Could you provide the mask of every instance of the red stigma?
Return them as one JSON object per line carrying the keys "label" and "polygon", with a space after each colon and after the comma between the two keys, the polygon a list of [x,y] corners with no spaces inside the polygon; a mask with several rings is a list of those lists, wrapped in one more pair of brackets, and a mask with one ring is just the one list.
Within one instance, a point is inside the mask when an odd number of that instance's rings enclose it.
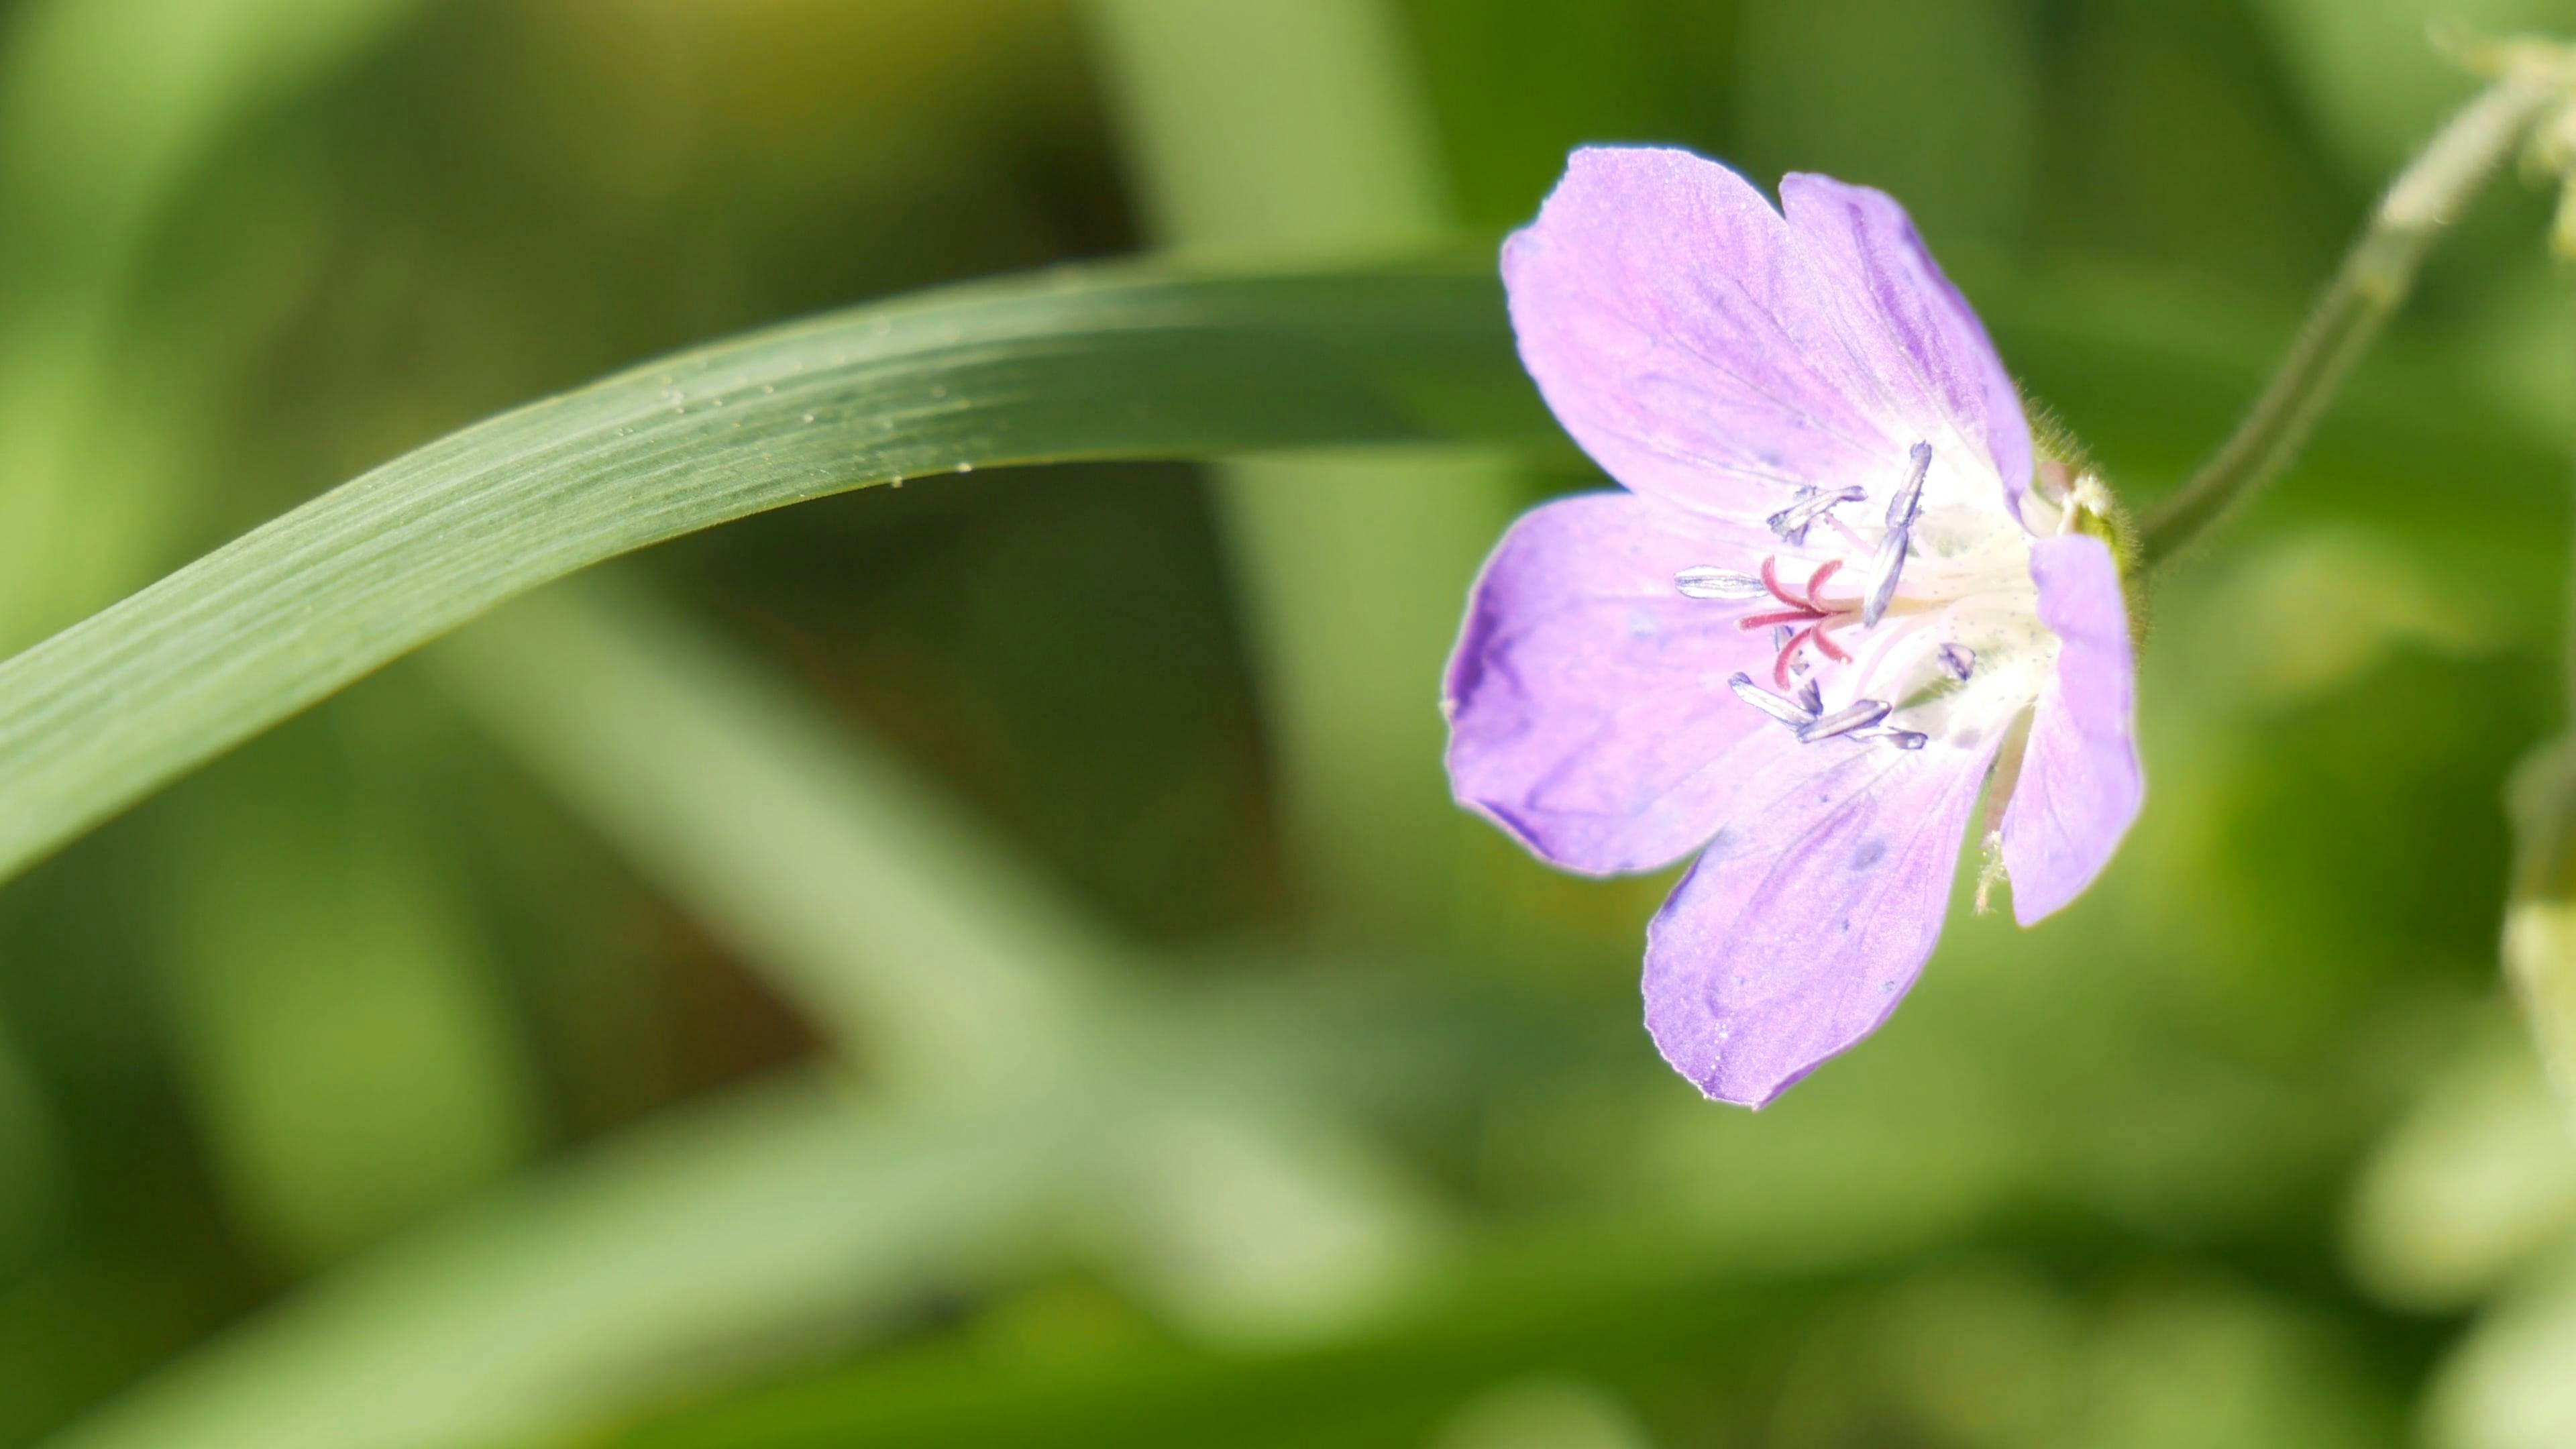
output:
{"label": "red stigma", "polygon": [[1768,593],[1785,608],[1740,618],[1737,627],[1748,631],[1784,625],[1800,626],[1778,649],[1771,676],[1782,690],[1790,689],[1790,674],[1800,650],[1811,643],[1828,658],[1839,663],[1850,663],[1853,657],[1834,642],[1826,631],[1858,617],[1853,605],[1829,606],[1817,597],[1819,591],[1842,566],[1842,559],[1830,559],[1813,570],[1800,594],[1792,594],[1779,582],[1775,557],[1766,557],[1760,565],[1759,576]]}

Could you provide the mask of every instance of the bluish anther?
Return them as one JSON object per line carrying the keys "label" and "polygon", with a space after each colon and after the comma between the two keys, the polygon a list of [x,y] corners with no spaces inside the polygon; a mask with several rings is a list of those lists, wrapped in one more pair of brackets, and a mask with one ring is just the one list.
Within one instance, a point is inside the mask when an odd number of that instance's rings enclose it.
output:
{"label": "bluish anther", "polygon": [[1812,487],[1802,486],[1789,506],[1769,517],[1766,522],[1775,534],[1793,547],[1804,547],[1808,527],[1840,504],[1863,501],[1868,496],[1865,489],[1855,485],[1824,493]]}

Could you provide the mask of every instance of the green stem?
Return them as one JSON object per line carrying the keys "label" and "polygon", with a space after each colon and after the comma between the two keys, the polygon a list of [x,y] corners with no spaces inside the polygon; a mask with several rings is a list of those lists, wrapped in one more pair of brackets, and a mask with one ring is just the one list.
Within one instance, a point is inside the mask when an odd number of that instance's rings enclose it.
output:
{"label": "green stem", "polygon": [[2295,456],[2352,368],[2411,289],[2421,263],[2441,231],[2550,109],[2567,97],[2564,65],[2532,60],[2517,63],[2454,117],[2387,190],[2275,376],[2244,421],[2204,467],[2149,517],[2144,528],[2143,561],[2150,569],[2171,558],[2237,504],[2279,474]]}
{"label": "green stem", "polygon": [[2576,553],[2572,553],[2569,566],[2564,631],[2561,647],[2561,683],[2563,712],[2570,731],[2576,733]]}

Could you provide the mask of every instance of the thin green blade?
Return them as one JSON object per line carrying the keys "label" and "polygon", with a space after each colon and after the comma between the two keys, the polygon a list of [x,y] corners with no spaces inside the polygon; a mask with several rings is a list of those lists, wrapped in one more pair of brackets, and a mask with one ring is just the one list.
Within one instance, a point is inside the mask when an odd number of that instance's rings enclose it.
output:
{"label": "thin green blade", "polygon": [[1441,442],[1525,442],[1549,436],[1546,418],[1513,360],[1497,282],[1483,267],[1236,278],[1069,271],[896,301],[713,344],[477,424],[394,460],[242,538],[0,666],[0,877],[14,872],[189,768],[517,593],[615,555],[766,509],[874,483],[993,465],[1108,457],[1201,457],[1285,449]]}

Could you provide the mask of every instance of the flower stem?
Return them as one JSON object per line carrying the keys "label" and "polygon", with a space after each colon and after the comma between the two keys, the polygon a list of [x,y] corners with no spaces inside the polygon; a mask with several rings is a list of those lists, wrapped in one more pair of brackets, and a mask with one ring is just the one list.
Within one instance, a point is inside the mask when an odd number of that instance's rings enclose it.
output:
{"label": "flower stem", "polygon": [[2168,560],[2237,504],[2283,470],[2301,447],[2349,372],[2408,293],[2433,241],[2499,165],[2569,93],[2566,61],[2533,54],[2519,59],[2449,122],[2388,188],[2280,367],[2243,422],[2202,469],[2149,516],[2143,529],[2143,563],[2150,569]]}

